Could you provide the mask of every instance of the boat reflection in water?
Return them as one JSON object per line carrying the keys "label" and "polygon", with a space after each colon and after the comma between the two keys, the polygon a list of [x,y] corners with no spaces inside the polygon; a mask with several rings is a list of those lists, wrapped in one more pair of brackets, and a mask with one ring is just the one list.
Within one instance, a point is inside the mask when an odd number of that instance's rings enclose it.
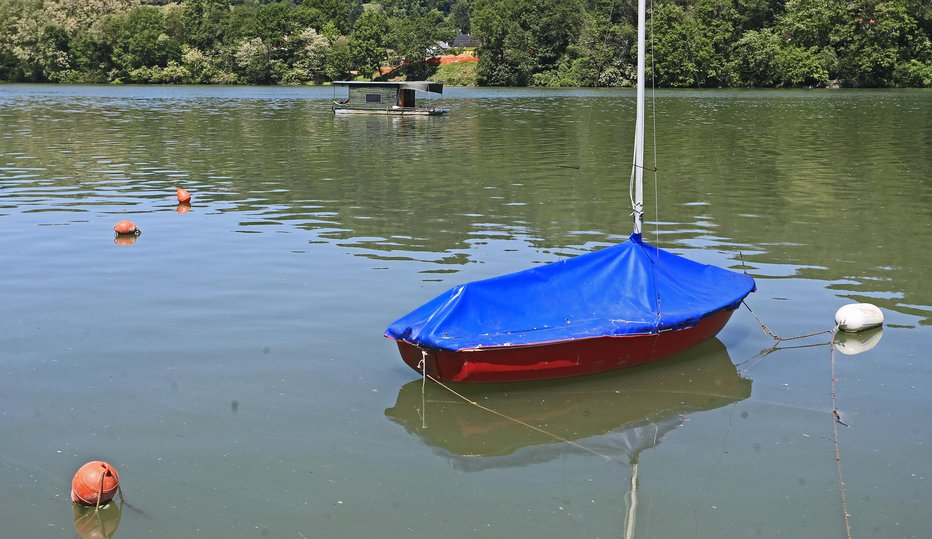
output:
{"label": "boat reflection in water", "polygon": [[95,506],[84,506],[76,503],[72,504],[75,532],[82,539],[108,539],[114,537],[120,523],[122,512],[122,504],[110,502],[96,510]]}
{"label": "boat reflection in water", "polygon": [[688,414],[714,409],[746,399],[751,395],[751,380],[740,377],[721,341],[712,339],[677,357],[625,370],[618,373],[551,382],[528,382],[517,384],[455,385],[454,390],[480,405],[543,430],[544,433],[466,402],[428,379],[422,394],[422,379],[412,381],[401,388],[395,406],[386,410],[386,415],[450,460],[453,466],[466,471],[519,466],[548,461],[569,453],[595,453],[635,463],[641,451],[656,445],[664,435],[680,426]]}

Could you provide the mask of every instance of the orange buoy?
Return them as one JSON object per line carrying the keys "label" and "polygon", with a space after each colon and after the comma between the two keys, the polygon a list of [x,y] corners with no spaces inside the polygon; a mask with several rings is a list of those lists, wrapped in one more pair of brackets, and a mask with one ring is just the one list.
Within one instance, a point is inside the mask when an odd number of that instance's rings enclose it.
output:
{"label": "orange buoy", "polygon": [[137,226],[133,222],[126,220],[120,220],[112,229],[119,235],[139,235],[141,232]]}
{"label": "orange buoy", "polygon": [[178,201],[182,203],[189,203],[191,198],[190,193],[186,190],[182,188],[177,188],[177,193],[176,191]]}
{"label": "orange buoy", "polygon": [[98,505],[107,503],[112,499],[119,489],[119,478],[115,469],[108,463],[101,461],[91,461],[80,467],[73,478],[71,496],[73,502],[85,505]]}

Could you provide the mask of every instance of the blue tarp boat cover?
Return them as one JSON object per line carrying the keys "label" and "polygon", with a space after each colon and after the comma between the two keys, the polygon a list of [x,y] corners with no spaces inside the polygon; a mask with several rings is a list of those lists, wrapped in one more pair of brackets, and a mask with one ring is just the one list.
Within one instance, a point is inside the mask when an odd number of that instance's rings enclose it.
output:
{"label": "blue tarp boat cover", "polygon": [[637,235],[629,241],[586,254],[506,275],[456,286],[394,322],[386,331],[387,337],[413,344],[425,349],[453,351],[483,347],[532,345],[595,337],[637,335],[690,327],[703,318],[726,309],[734,309],[756,287],[753,279],[747,275],[696,262],[643,243]]}

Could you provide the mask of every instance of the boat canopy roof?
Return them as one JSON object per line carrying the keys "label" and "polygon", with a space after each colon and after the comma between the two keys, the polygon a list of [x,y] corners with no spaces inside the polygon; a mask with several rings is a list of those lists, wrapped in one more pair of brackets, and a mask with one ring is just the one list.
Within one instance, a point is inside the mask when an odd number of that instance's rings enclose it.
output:
{"label": "boat canopy roof", "polygon": [[387,88],[408,89],[435,93],[442,94],[443,90],[443,83],[428,81],[412,81],[392,82],[370,81],[335,81],[331,84],[338,85],[342,85],[350,87],[376,87]]}
{"label": "boat canopy roof", "polygon": [[631,240],[590,253],[506,275],[456,286],[394,322],[386,331],[386,337],[410,343],[425,349],[457,351],[488,347],[525,346],[596,337],[638,335],[691,327],[704,318],[727,309],[734,309],[756,286],[753,279],[747,275],[693,261],[644,243],[634,234]]}

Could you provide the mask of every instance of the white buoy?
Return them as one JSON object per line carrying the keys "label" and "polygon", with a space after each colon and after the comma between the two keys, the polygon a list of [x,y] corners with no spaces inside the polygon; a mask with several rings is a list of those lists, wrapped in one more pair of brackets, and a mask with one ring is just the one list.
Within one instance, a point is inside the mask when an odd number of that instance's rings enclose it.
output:
{"label": "white buoy", "polygon": [[857,303],[843,306],[835,313],[835,320],[836,324],[842,331],[849,332],[858,332],[883,325],[883,313],[879,308],[871,304],[865,303]]}

